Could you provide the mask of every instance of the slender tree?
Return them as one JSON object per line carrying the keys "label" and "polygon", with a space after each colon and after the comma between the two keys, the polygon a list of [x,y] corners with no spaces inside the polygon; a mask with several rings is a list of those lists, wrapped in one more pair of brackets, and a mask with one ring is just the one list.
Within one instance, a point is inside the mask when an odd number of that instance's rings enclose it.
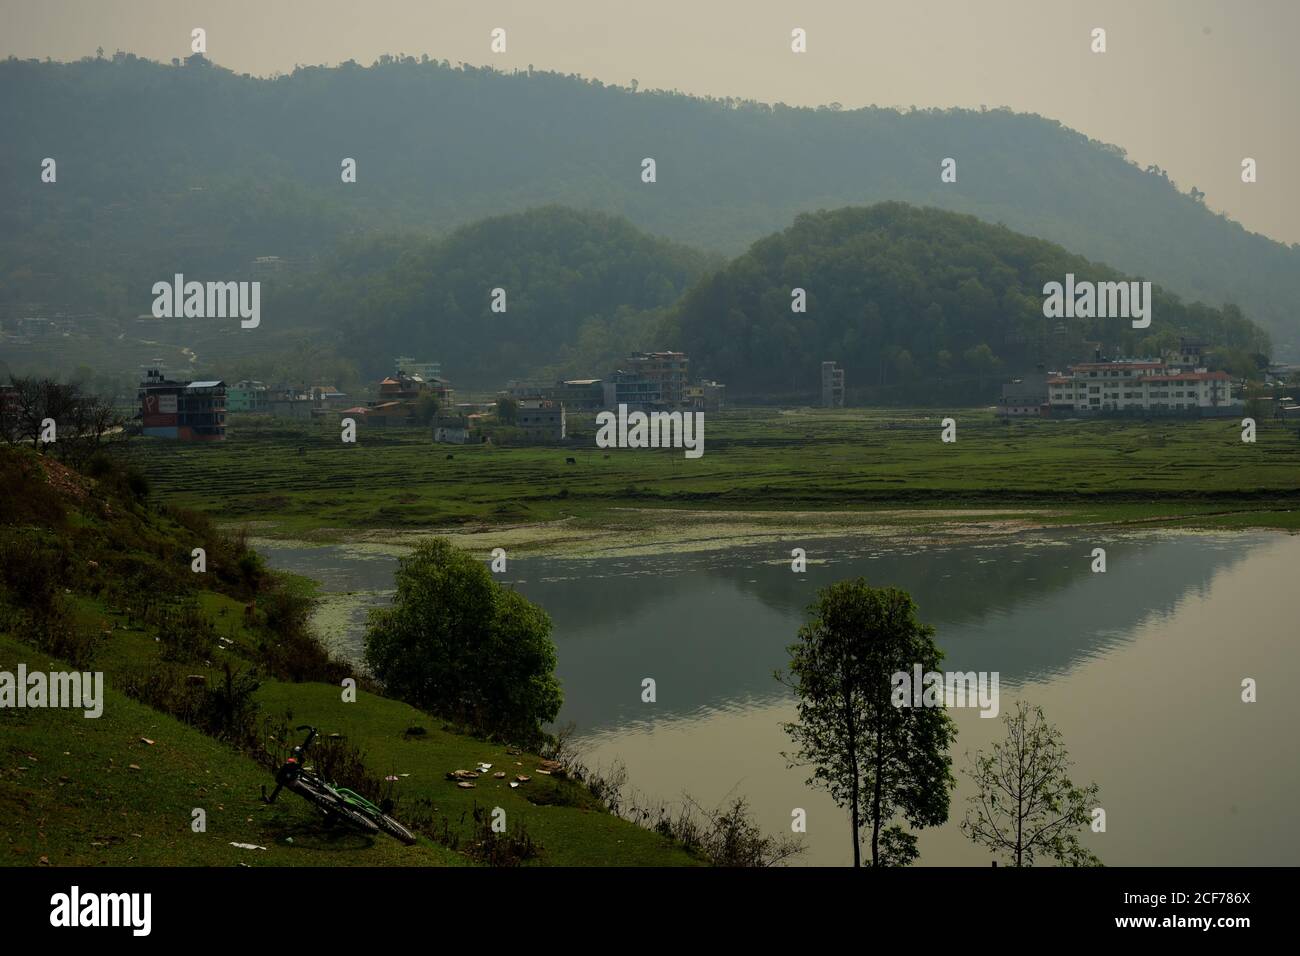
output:
{"label": "slender tree", "polygon": [[1099,790],[1094,783],[1085,788],[1075,787],[1065,772],[1070,764],[1059,730],[1045,720],[1042,708],[1019,701],[1014,712],[1004,713],[1006,740],[994,744],[991,753],[977,752],[966,772],[975,782],[979,791],[967,800],[970,805],[961,829],[972,841],[989,848],[1016,866],[1030,866],[1040,853],[1070,866],[1096,866],[1101,862],[1079,843],[1077,831],[1089,824],[1091,809],[1096,806]]}
{"label": "slender tree", "polygon": [[905,865],[916,858],[916,837],[893,819],[900,816],[914,829],[946,822],[953,781],[948,750],[956,731],[943,708],[897,707],[890,701],[893,674],[912,671],[917,663],[926,671],[935,669],[943,656],[932,640],[933,629],[916,621],[916,605],[904,590],[872,587],[860,578],[834,584],[821,591],[791,651],[790,676],[776,675],[797,694],[797,719],[784,726],[798,750],[786,756],[792,765],[811,765],[814,772],[807,783],[827,789],[838,805],[849,808],[855,867],[861,865],[862,831],[869,829],[871,866]]}

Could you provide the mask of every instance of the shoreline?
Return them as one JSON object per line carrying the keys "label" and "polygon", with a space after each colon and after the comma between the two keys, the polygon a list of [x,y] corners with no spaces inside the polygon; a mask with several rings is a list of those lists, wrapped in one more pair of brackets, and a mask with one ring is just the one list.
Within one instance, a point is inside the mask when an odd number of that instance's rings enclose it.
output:
{"label": "shoreline", "polygon": [[982,508],[904,508],[869,511],[782,511],[628,508],[612,508],[598,516],[569,516],[562,519],[511,524],[454,525],[419,528],[317,529],[307,534],[277,534],[272,522],[250,522],[231,526],[247,528],[251,545],[263,542],[283,547],[345,546],[360,553],[404,555],[425,539],[441,537],[466,550],[488,552],[498,547],[516,555],[578,559],[623,558],[677,552],[708,552],[773,543],[797,546],[803,541],[849,537],[872,539],[884,545],[940,546],[975,538],[1006,539],[1037,532],[1065,532],[1085,527],[1091,535],[1166,532],[1190,534],[1256,531],[1296,532],[1267,526],[1211,527],[1177,523],[1207,518],[1203,515],[1162,515],[1143,519],[1088,521],[1066,509]]}

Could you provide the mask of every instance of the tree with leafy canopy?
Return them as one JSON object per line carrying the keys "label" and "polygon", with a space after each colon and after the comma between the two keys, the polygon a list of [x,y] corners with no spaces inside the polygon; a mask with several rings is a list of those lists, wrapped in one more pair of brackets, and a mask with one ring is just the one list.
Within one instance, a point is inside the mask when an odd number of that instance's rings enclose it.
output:
{"label": "tree with leafy canopy", "polygon": [[540,725],[555,720],[563,697],[555,674],[556,650],[550,637],[551,619],[541,608],[495,582],[484,563],[440,538],[423,542],[399,563],[393,607],[371,611],[365,637],[365,661],[388,692],[418,707],[443,716],[487,736],[532,746],[545,739]]}
{"label": "tree with leafy canopy", "polygon": [[859,578],[838,582],[820,591],[796,643],[790,647],[789,676],[776,675],[797,694],[797,718],[783,727],[799,748],[786,756],[791,765],[811,765],[814,773],[807,783],[825,788],[838,805],[849,807],[855,867],[861,865],[862,831],[870,830],[870,866],[904,866],[917,858],[916,836],[892,820],[899,816],[914,829],[946,822],[954,780],[948,751],[956,731],[944,708],[897,706],[890,700],[894,673],[911,673],[918,663],[925,672],[936,669],[943,655],[932,639],[933,629],[916,621],[916,606],[908,594],[898,588],[874,588]]}
{"label": "tree with leafy canopy", "polygon": [[512,425],[516,422],[518,403],[513,397],[503,395],[498,398],[496,404],[496,414],[499,421],[503,424],[508,425]]}
{"label": "tree with leafy canopy", "polygon": [[1065,773],[1070,764],[1060,731],[1045,720],[1043,709],[1018,700],[1015,711],[1003,714],[1007,737],[988,753],[978,751],[967,770],[979,791],[968,799],[970,806],[960,829],[974,842],[987,847],[1017,866],[1030,866],[1040,853],[1068,866],[1101,866],[1099,859],[1080,844],[1076,831],[1089,824],[1091,809],[1096,806],[1099,790],[1095,783],[1083,788],[1076,787]]}

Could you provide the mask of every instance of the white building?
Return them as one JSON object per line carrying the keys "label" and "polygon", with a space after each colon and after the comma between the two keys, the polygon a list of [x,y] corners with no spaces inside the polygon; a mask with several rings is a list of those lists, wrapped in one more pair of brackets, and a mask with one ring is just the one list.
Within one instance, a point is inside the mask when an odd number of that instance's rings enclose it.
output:
{"label": "white building", "polygon": [[1230,413],[1241,404],[1232,399],[1231,379],[1227,372],[1175,367],[1156,360],[1117,360],[1081,364],[1070,367],[1066,373],[1053,375],[1048,380],[1048,401],[1052,413],[1094,414],[1108,412],[1141,411],[1194,414]]}

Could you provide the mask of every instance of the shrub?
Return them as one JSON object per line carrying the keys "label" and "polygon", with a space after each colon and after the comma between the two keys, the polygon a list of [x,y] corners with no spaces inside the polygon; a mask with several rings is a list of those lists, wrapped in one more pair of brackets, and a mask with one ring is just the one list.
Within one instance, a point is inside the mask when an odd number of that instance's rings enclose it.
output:
{"label": "shrub", "polygon": [[261,661],[266,671],[277,678],[296,682],[317,681],[336,684],[344,678],[354,676],[351,667],[332,658],[310,629],[310,614],[314,601],[282,585],[278,585],[258,599],[264,614],[263,635],[259,649]]}
{"label": "shrub", "polygon": [[196,725],[207,734],[243,749],[254,749],[258,738],[257,729],[260,707],[254,696],[261,684],[250,671],[233,671],[229,664],[224,664],[221,680],[217,682],[215,687],[205,686],[198,709]]}

